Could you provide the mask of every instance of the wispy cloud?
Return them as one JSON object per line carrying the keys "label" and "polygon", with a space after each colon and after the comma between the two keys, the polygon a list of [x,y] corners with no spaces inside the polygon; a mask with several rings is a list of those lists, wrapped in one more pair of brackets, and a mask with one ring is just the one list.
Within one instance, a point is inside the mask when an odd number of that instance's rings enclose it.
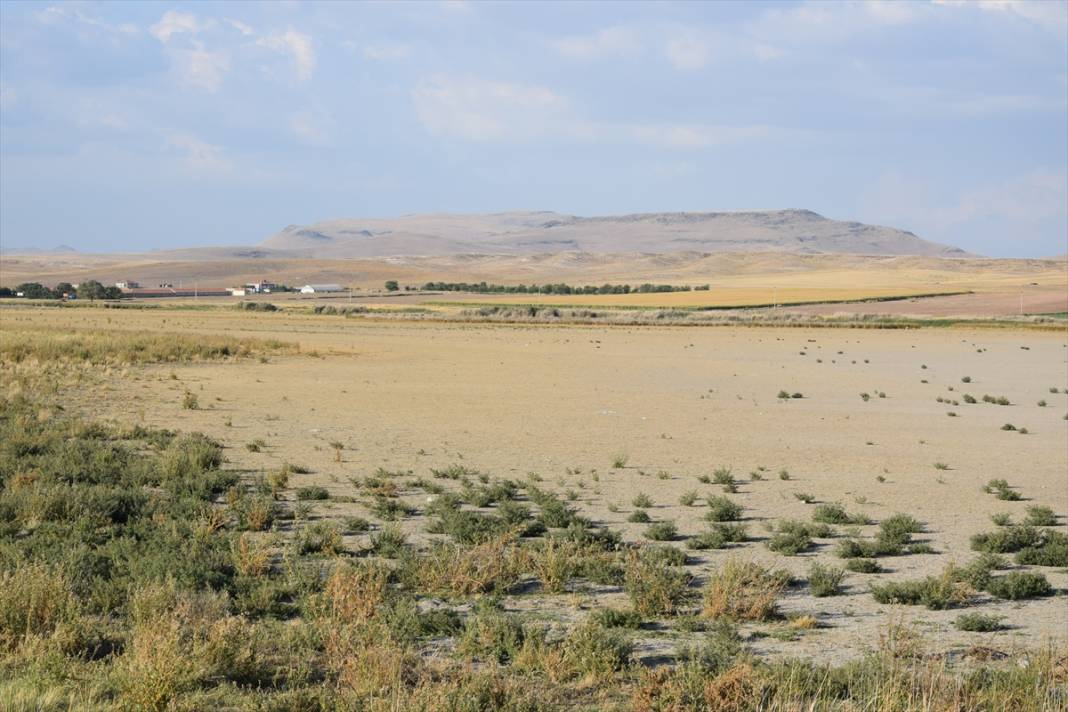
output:
{"label": "wispy cloud", "polygon": [[637,30],[624,26],[613,26],[585,35],[574,35],[551,40],[550,45],[560,54],[571,58],[584,59],[631,54],[640,49],[641,41]]}
{"label": "wispy cloud", "polygon": [[675,149],[703,148],[772,135],[775,129],[765,126],[725,126],[705,124],[671,124],[601,121],[584,116],[574,108],[568,99],[544,86],[495,81],[469,77],[460,78],[439,75],[422,80],[411,93],[418,118],[429,132],[442,137],[470,142],[522,142],[540,139],[585,143],[615,143],[649,145]]}
{"label": "wispy cloud", "polygon": [[552,130],[565,116],[566,101],[548,88],[518,83],[436,75],[420,81],[411,93],[417,115],[425,128],[433,134],[470,141],[528,140]]}
{"label": "wispy cloud", "polygon": [[307,145],[320,146],[329,144],[331,140],[334,121],[330,114],[321,109],[296,112],[290,119],[290,129],[299,141]]}
{"label": "wispy cloud", "polygon": [[[361,51],[362,56],[366,59],[374,61],[398,61],[408,59],[412,53],[412,47],[407,44],[403,44],[399,43],[395,44],[382,43],[380,44],[371,44],[362,46]],[[352,43],[354,49],[359,45]]]}
{"label": "wispy cloud", "polygon": [[1068,35],[1068,3],[1058,0],[932,0],[937,5],[958,8],[968,11],[978,11],[1003,17],[1020,19],[1040,27],[1062,38]]}
{"label": "wispy cloud", "polygon": [[185,13],[168,9],[157,23],[153,24],[149,29],[150,34],[166,45],[175,35],[186,34],[196,35],[211,26],[213,22],[207,21],[202,23],[197,16],[190,13]]}
{"label": "wispy cloud", "polygon": [[218,91],[225,77],[231,68],[231,58],[229,52],[222,50],[215,51],[207,49],[204,43],[198,40],[192,40],[189,47],[169,49],[173,63],[173,67],[181,83],[187,86],[213,92]]}
{"label": "wispy cloud", "polygon": [[858,217],[867,220],[906,227],[930,238],[952,241],[977,226],[995,226],[1005,231],[1000,237],[1001,241],[1041,241],[1045,233],[1037,227],[1048,221],[1064,221],[1068,216],[1068,175],[1048,169],[1035,170],[998,181],[984,183],[939,196],[935,186],[921,176],[897,171],[886,171],[860,195]]}
{"label": "wispy cloud", "polygon": [[282,33],[278,33],[265,36],[257,40],[257,44],[271,50],[288,56],[292,62],[297,78],[302,81],[309,79],[315,70],[317,60],[313,42],[309,35],[291,29]]}
{"label": "wispy cloud", "polygon": [[694,31],[683,31],[675,36],[668,39],[665,48],[665,54],[667,58],[676,69],[685,70],[694,70],[703,68],[709,61],[711,52],[707,38]]}
{"label": "wispy cloud", "polygon": [[37,13],[38,20],[45,24],[53,24],[69,22],[110,33],[122,35],[133,35],[139,32],[138,27],[132,23],[111,24],[95,16],[88,14],[74,4],[50,6]]}
{"label": "wispy cloud", "polygon": [[438,6],[445,12],[453,14],[469,14],[473,12],[473,4],[468,0],[440,0]]}
{"label": "wispy cloud", "polygon": [[208,143],[193,134],[185,132],[175,132],[167,135],[165,141],[166,147],[179,155],[184,165],[189,171],[202,175],[217,175],[231,173],[233,166],[231,161],[226,158],[224,148]]}
{"label": "wispy cloud", "polygon": [[255,35],[255,30],[249,25],[239,20],[228,18],[224,21],[238,31],[243,36],[247,37]]}

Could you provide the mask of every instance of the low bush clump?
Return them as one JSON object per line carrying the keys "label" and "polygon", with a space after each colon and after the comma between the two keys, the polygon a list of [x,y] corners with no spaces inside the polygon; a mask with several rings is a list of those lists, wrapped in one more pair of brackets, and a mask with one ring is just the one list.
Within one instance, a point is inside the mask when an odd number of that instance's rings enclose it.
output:
{"label": "low bush clump", "polygon": [[992,578],[988,584],[986,590],[995,597],[1008,600],[1018,600],[1052,595],[1054,589],[1043,574],[1032,572],[1014,571],[1002,576]]}
{"label": "low bush clump", "polygon": [[865,515],[861,514],[849,514],[841,505],[835,504],[823,504],[816,507],[812,516],[813,521],[829,524],[852,525],[865,525],[871,523],[871,519]]}
{"label": "low bush clump", "polygon": [[1022,499],[1021,495],[1009,486],[1008,482],[1004,479],[991,479],[983,488],[984,492],[995,494],[999,500],[1010,501],[1017,501]]}
{"label": "low bush clump", "polygon": [[673,614],[689,597],[689,585],[691,578],[686,572],[661,561],[642,556],[635,552],[628,557],[625,572],[624,587],[630,598],[635,611],[643,617],[649,617]]}
{"label": "low bush clump", "polygon": [[1004,629],[1005,626],[1000,622],[1004,619],[1002,616],[978,613],[966,613],[959,616],[956,620],[954,624],[957,629],[968,632],[992,632]]}
{"label": "low bush clump", "polygon": [[900,604],[913,605],[922,604],[931,609],[939,610],[966,605],[975,593],[973,587],[963,579],[958,569],[951,565],[940,575],[918,580],[891,582],[879,585],[872,585],[871,590],[876,601],[885,604]]}
{"label": "low bush clump", "polygon": [[841,568],[831,567],[826,567],[814,562],[809,569],[808,581],[813,595],[817,597],[823,597],[837,595],[840,591],[841,582],[845,575],[845,571]]}
{"label": "low bush clump", "polygon": [[764,621],[775,617],[778,599],[791,579],[785,571],[772,571],[752,561],[745,561],[732,557],[710,575],[703,592],[702,615],[707,618],[746,621]]}
{"label": "low bush clump", "polygon": [[296,499],[307,501],[324,500],[329,499],[330,495],[329,491],[320,486],[309,486],[296,489]]}
{"label": "low bush clump", "polygon": [[717,522],[736,521],[740,519],[744,508],[739,504],[724,496],[712,496],[707,501],[709,510],[705,516],[707,520]]}
{"label": "low bush clump", "polygon": [[847,571],[868,574],[879,573],[883,570],[875,559],[867,558],[851,558],[846,561],[845,567]]}
{"label": "low bush clump", "polygon": [[647,511],[643,509],[638,509],[627,516],[627,521],[631,523],[650,523],[652,520]]}
{"label": "low bush clump", "polygon": [[1031,526],[1058,526],[1057,516],[1051,508],[1044,506],[1031,506],[1027,508],[1027,517],[1024,523]]}

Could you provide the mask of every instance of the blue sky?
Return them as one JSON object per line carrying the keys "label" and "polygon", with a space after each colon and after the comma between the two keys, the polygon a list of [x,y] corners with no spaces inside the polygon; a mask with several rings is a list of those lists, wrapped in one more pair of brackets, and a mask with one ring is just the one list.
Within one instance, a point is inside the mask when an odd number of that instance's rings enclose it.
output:
{"label": "blue sky", "polygon": [[334,217],[542,208],[583,215],[656,211],[804,207],[832,217],[888,224],[989,255],[1036,256],[1068,252],[1068,2],[980,2],[505,4],[472,2],[382,3],[0,3],[0,238],[7,247],[66,244],[92,251],[140,250],[192,245],[257,243],[286,225]]}

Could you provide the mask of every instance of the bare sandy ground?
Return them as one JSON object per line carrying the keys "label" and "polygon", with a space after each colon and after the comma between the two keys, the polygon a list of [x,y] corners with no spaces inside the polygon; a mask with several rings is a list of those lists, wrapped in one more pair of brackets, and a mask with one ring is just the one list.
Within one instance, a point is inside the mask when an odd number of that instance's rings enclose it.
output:
{"label": "bare sandy ground", "polygon": [[[783,609],[816,615],[825,626],[791,643],[767,637],[752,641],[759,651],[840,659],[874,646],[880,629],[891,619],[917,623],[937,650],[982,643],[1002,648],[1068,638],[1068,574],[1043,568],[1060,593],[1052,598],[1014,603],[986,600],[976,610],[1004,615],[1012,628],[996,634],[959,633],[951,624],[960,612],[875,604],[867,586],[874,581],[910,579],[940,572],[947,563],[971,560],[967,537],[994,528],[988,516],[1004,511],[1021,521],[1029,504],[1046,505],[1068,519],[1068,395],[1048,391],[1068,389],[1068,345],[1065,333],[1002,330],[932,329],[893,331],[750,328],[707,329],[367,322],[330,317],[212,312],[5,309],[0,315],[4,329],[31,323],[76,328],[122,328],[271,337],[297,342],[320,355],[273,358],[269,363],[194,365],[116,372],[106,383],[86,390],[70,404],[98,416],[208,433],[226,442],[234,465],[258,472],[295,462],[313,469],[294,484],[322,484],[335,495],[355,494],[348,477],[371,474],[378,466],[423,474],[456,462],[500,477],[521,478],[534,471],[561,492],[574,490],[581,511],[639,541],[644,526],[625,522],[638,492],[653,498],[652,517],[677,521],[682,536],[702,531],[705,506],[680,506],[679,497],[690,490],[703,497],[721,494],[721,487],[698,483],[697,476],[728,465],[742,482],[733,498],[744,505],[750,534],[764,538],[764,524],[781,518],[809,519],[813,508],[794,497],[800,491],[878,519],[907,511],[928,524],[927,539],[938,554],[886,558],[884,575],[847,575],[845,596],[821,599],[791,592]],[[775,563],[803,575],[813,559],[838,565],[830,539],[809,555],[781,558],[756,540],[731,551],[694,552],[692,570],[698,577],[731,553]],[[621,592],[580,596],[523,598],[513,603],[573,615],[576,605],[623,604]],[[1024,495],[1025,502],[1002,502],[980,490],[987,479],[1004,477]],[[935,398],[959,399],[964,394],[1006,396],[1013,405],[946,405]],[[334,503],[321,510],[326,515],[367,514],[361,505]],[[202,410],[183,410],[179,401],[187,388],[199,394]],[[642,649],[651,656],[668,643],[651,632]],[[269,445],[262,453],[247,453],[243,445],[258,437]],[[334,463],[330,441],[345,443],[343,463]],[[403,524],[418,540],[423,526],[416,518]],[[1006,421],[1028,429],[1028,435],[1000,430]],[[804,393],[804,398],[780,401],[779,390]],[[749,481],[748,473],[761,467],[765,480]],[[610,465],[619,454],[627,456],[626,468]]]}

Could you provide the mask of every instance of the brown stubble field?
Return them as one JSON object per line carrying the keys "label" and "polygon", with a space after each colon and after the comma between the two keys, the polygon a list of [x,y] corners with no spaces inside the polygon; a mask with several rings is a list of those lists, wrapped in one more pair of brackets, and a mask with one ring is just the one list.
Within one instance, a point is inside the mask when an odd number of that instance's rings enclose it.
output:
{"label": "brown stubble field", "polygon": [[[813,615],[820,627],[782,635],[783,623],[743,626],[757,653],[821,656],[822,661],[846,660],[874,647],[881,632],[893,620],[913,623],[943,652],[980,643],[1010,648],[1066,639],[1068,575],[1061,569],[1043,568],[1058,595],[1016,602],[981,597],[977,610],[1004,616],[1010,628],[997,633],[963,633],[952,626],[960,611],[875,603],[868,584],[936,575],[949,563],[970,560],[969,536],[995,528],[989,516],[1002,511],[1021,522],[1029,505],[1046,505],[1063,517],[1068,511],[1068,346],[1065,331],[957,328],[900,330],[634,327],[363,321],[341,317],[212,311],[3,308],[0,327],[9,334],[24,329],[115,329],[274,338],[299,343],[303,353],[247,362],[118,369],[68,395],[66,406],[97,418],[205,433],[223,442],[231,465],[255,475],[291,462],[311,470],[294,476],[293,487],[322,485],[333,498],[316,506],[316,517],[371,516],[349,478],[367,476],[380,467],[423,475],[455,463],[497,477],[524,480],[533,473],[590,518],[622,532],[627,541],[643,541],[646,525],[627,522],[637,495],[648,495],[652,521],[672,520],[678,527],[677,547],[705,529],[706,498],[723,494],[723,487],[698,480],[719,468],[731,468],[751,541],[722,550],[690,551],[687,568],[699,581],[728,556],[743,556],[805,575],[812,561],[838,565],[834,539],[818,539],[812,551],[784,557],[767,549],[768,526],[782,519],[809,520],[818,503],[838,503],[877,522],[897,512],[909,513],[926,524],[917,540],[929,542],[935,553],[882,558],[884,574],[847,574],[842,596],[815,599],[804,589],[791,589],[781,605],[784,613]],[[580,619],[591,607],[626,605],[620,588],[588,586],[560,596],[510,596],[505,606],[563,620]],[[679,633],[657,628],[639,631],[638,658],[665,655],[679,643]],[[1002,502],[980,488],[991,478],[1005,478],[1025,499]],[[413,543],[426,543],[425,519],[417,514],[400,522]],[[426,494],[412,489],[401,496],[416,509],[425,504]],[[200,409],[182,408],[185,392],[196,393]],[[984,394],[1006,397],[1012,405],[983,403]],[[257,453],[244,447],[259,438],[265,445]],[[690,491],[698,496],[690,507],[679,502]],[[871,536],[875,526],[859,526],[858,534]],[[332,442],[345,445],[338,463]],[[367,535],[349,535],[354,548]],[[1007,422],[1028,432],[1001,430]],[[780,390],[804,397],[779,399]],[[964,392],[980,401],[963,403]]]}

